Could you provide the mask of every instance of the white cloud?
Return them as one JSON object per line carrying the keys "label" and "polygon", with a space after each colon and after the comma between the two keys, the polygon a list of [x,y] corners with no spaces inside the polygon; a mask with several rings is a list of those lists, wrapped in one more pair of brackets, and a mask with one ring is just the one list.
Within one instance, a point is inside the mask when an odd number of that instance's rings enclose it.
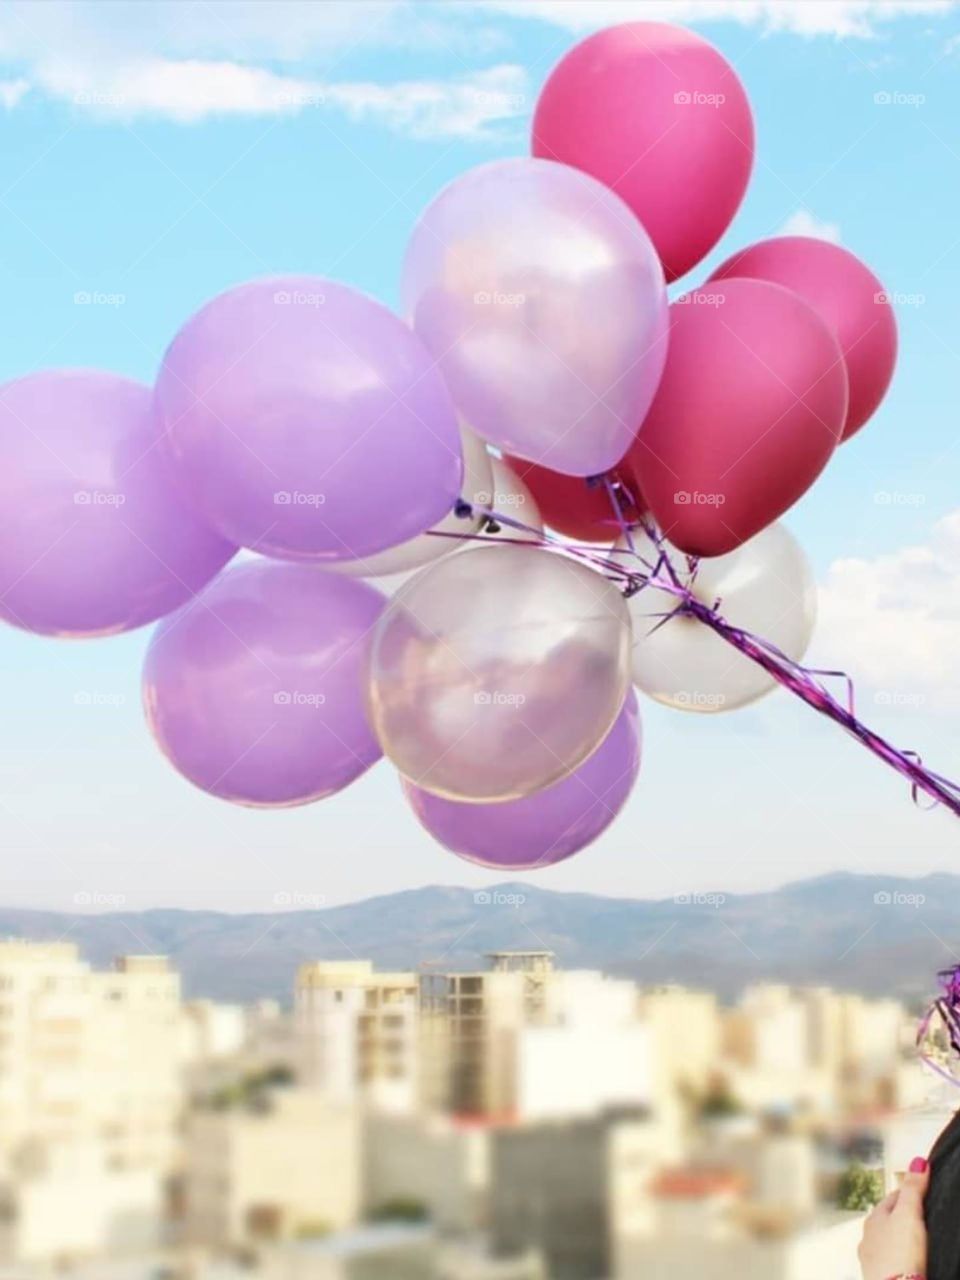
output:
{"label": "white cloud", "polygon": [[[929,709],[956,709],[960,704],[960,509],[940,520],[934,527],[929,541],[870,559],[850,558],[834,561],[821,588],[817,644],[819,657],[846,670],[860,687],[864,683],[872,692],[873,705],[910,708],[922,703]],[[878,500],[906,499],[912,495],[879,494]]]}
{"label": "white cloud", "polygon": [[49,95],[102,118],[163,118],[189,124],[212,117],[295,114],[310,109],[337,111],[355,119],[376,120],[391,129],[419,138],[484,137],[498,124],[522,114],[527,100],[527,75],[519,66],[503,65],[463,75],[459,79],[402,81],[393,83],[323,81],[278,74],[270,70],[223,61],[142,59],[108,68],[61,63],[36,69],[37,85]]}
{"label": "white cloud", "polygon": [[841,244],[841,237],[839,225],[818,220],[815,216],[805,209],[800,209],[789,216],[778,231],[777,235],[788,235],[803,236],[821,239],[834,244]]}
{"label": "white cloud", "polygon": [[759,25],[771,31],[787,31],[809,36],[828,35],[843,38],[867,38],[873,36],[880,24],[902,17],[929,17],[945,14],[955,7],[956,0],[474,0],[476,7],[512,16],[540,19],[576,32],[592,30],[612,23],[642,19],[685,23],[735,21],[745,25]]}
{"label": "white cloud", "polygon": [[9,110],[17,106],[29,90],[30,86],[28,81],[24,79],[0,81],[0,105]]}

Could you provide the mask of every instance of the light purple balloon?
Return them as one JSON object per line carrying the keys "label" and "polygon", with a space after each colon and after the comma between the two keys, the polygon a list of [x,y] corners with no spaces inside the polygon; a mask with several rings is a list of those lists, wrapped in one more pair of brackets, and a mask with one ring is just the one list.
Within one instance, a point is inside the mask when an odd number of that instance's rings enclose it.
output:
{"label": "light purple balloon", "polygon": [[444,846],[466,860],[495,869],[529,870],[556,863],[584,849],[612,823],[626,802],[638,774],[641,751],[641,727],[636,697],[630,692],[611,731],[594,753],[572,774],[548,788],[516,800],[489,804],[466,804],[438,797],[402,779],[405,794],[421,824]]}
{"label": "light purple balloon", "polygon": [[159,625],[146,656],[143,683],[146,714],[157,743],[174,766],[195,785],[212,794],[240,804],[277,807],[305,804],[340,790],[367,770],[382,754],[365,717],[363,686],[369,634],[386,600],[370,585],[307,565],[248,562],[230,569],[188,606]]}
{"label": "light purple balloon", "polygon": [[156,403],[184,483],[203,515],[229,539],[276,558],[333,561],[371,555],[422,533],[447,515],[461,491],[462,461],[459,430],[451,399],[430,354],[406,325],[380,304],[353,289],[316,276],[291,276],[250,282],[219,295],[188,320],[168,348],[156,383]]}
{"label": "light purple balloon", "polygon": [[103,636],[136,628],[178,608],[217,573],[237,549],[205,523],[181,495],[151,412],[151,391],[144,385],[109,373],[92,370],[54,370],[34,374],[0,385],[0,617],[30,632],[69,637]]}
{"label": "light purple balloon", "polygon": [[588,174],[544,159],[514,158],[474,168],[447,186],[425,210],[410,239],[403,270],[403,304],[416,330],[439,363],[460,413],[473,430],[509,453],[569,475],[590,476],[610,469],[625,455],[649,407],[662,374],[667,348],[667,296],[660,259],[643,226],[619,196]]}

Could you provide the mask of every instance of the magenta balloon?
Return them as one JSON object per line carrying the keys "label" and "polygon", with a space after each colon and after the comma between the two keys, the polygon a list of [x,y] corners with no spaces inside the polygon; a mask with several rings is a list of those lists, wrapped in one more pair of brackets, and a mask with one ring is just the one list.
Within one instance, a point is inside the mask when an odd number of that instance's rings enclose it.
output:
{"label": "magenta balloon", "polygon": [[448,514],[460,493],[463,469],[459,430],[452,402],[430,354],[406,325],[379,303],[345,286],[318,277],[292,276],[251,282],[225,292],[206,305],[184,325],[166,352],[156,385],[156,403],[186,487],[205,516],[231,540],[277,558],[336,561],[371,555],[424,532]]}
{"label": "magenta balloon", "polygon": [[585,848],[613,822],[627,800],[638,774],[641,751],[641,727],[636,697],[630,693],[612,729],[596,751],[573,773],[549,788],[516,800],[482,805],[459,803],[425,791],[403,779],[404,792],[422,825],[442,844],[462,858],[495,869],[528,870],[557,863]]}
{"label": "magenta balloon", "polygon": [[807,301],[779,284],[746,278],[720,281],[690,291],[672,304],[668,362],[656,397],[626,463],[660,529],[674,546],[691,555],[714,556],[728,553],[761,531],[799,500],[823,470],[839,442],[847,412],[848,380],[842,352],[833,331]]}
{"label": "magenta balloon", "polygon": [[264,562],[239,564],[216,581],[191,604],[159,626],[149,648],[144,669],[144,700],[148,721],[161,750],[185,777],[202,789],[221,798],[253,806],[292,806],[316,800],[348,786],[382,755],[365,717],[362,679],[367,657],[367,637],[386,600],[366,583],[305,565]]}
{"label": "magenta balloon", "polygon": [[684,28],[657,22],[631,22],[602,29],[574,46],[550,73],[536,105],[532,131],[533,153],[584,170],[612,188],[639,217],[656,246],[670,282],[683,275],[707,254],[729,225],[745,193],[754,157],[754,128],[747,95],[732,65],[706,39]]}
{"label": "magenta balloon", "polygon": [[842,351],[849,379],[849,404],[842,436],[846,440],[862,427],[878,408],[892,379],[897,357],[897,328],[894,312],[883,284],[864,263],[842,246],[812,237],[786,236],[759,242],[735,254],[714,271],[711,280],[745,277],[770,281],[787,287],[806,299],[836,335]]}
{"label": "magenta balloon", "polygon": [[0,448],[4,457],[0,477],[0,617],[26,630],[47,635],[86,637],[118,633],[151,622],[180,606],[215,575],[237,550],[195,514],[181,495],[153,419],[149,388],[123,377],[92,370],[55,370],[30,375],[0,386]]}

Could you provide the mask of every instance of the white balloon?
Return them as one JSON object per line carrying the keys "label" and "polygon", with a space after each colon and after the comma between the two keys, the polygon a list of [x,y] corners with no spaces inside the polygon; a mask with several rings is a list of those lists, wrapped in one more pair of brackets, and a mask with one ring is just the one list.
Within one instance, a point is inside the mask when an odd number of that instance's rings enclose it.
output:
{"label": "white balloon", "polygon": [[487,531],[487,536],[506,538],[513,540],[534,541],[543,533],[543,520],[538,506],[529,488],[510,466],[500,458],[491,457],[493,476],[493,488],[492,499],[488,505],[497,513],[517,521],[526,526],[526,530],[518,530],[509,525],[500,525],[498,534]]}
{"label": "white balloon", "polygon": [[[657,588],[645,587],[628,601],[633,622],[632,668],[635,685],[659,703],[682,710],[703,713],[728,711],[750,704],[776,688],[778,683],[759,666],[695,618],[679,615],[657,625],[677,604],[677,597]],[[717,609],[727,621],[770,642],[795,661],[801,661],[811,639],[816,617],[816,589],[809,563],[800,546],[784,526],[774,523],[730,554],[701,560],[694,577],[683,552],[669,547],[669,557],[683,585],[690,585],[695,598]],[[640,530],[633,535],[634,548],[647,562],[655,563],[657,550]],[[632,561],[622,537],[616,545],[616,560],[627,568]]]}
{"label": "white balloon", "polygon": [[[538,507],[528,488],[507,464],[487,453],[487,461],[491,467],[491,478],[488,487],[473,494],[472,501],[478,505],[511,517],[528,526],[528,530],[518,530],[509,525],[501,524],[494,529],[483,523],[485,517],[469,520],[460,519],[454,532],[470,535],[459,541],[455,539],[422,538],[449,548],[439,559],[461,554],[470,549],[492,542],[536,541],[543,530],[543,521]],[[370,578],[371,583],[388,596],[392,596],[418,572],[420,568],[412,568],[389,576]],[[337,567],[349,567],[340,562]]]}
{"label": "white balloon", "polygon": [[[347,561],[330,562],[328,567],[334,571],[348,576],[378,578],[408,573],[448,554],[459,546],[453,538],[434,536],[434,533],[469,535],[477,533],[483,524],[483,517],[461,518],[452,510],[432,531],[421,534],[405,542],[370,556]],[[485,506],[494,486],[492,459],[487,450],[485,442],[468,429],[461,427],[464,465],[462,496],[472,504]],[[402,494],[398,494],[398,502],[403,500]]]}

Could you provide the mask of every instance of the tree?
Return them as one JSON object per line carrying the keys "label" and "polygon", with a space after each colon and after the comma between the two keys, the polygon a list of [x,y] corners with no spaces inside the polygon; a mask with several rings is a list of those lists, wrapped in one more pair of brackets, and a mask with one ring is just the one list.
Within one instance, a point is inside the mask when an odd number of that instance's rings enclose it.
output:
{"label": "tree", "polygon": [[858,1212],[866,1212],[877,1204],[883,1197],[883,1180],[880,1170],[869,1169],[859,1162],[854,1162],[844,1171],[839,1181],[837,1195],[837,1204],[840,1209]]}

